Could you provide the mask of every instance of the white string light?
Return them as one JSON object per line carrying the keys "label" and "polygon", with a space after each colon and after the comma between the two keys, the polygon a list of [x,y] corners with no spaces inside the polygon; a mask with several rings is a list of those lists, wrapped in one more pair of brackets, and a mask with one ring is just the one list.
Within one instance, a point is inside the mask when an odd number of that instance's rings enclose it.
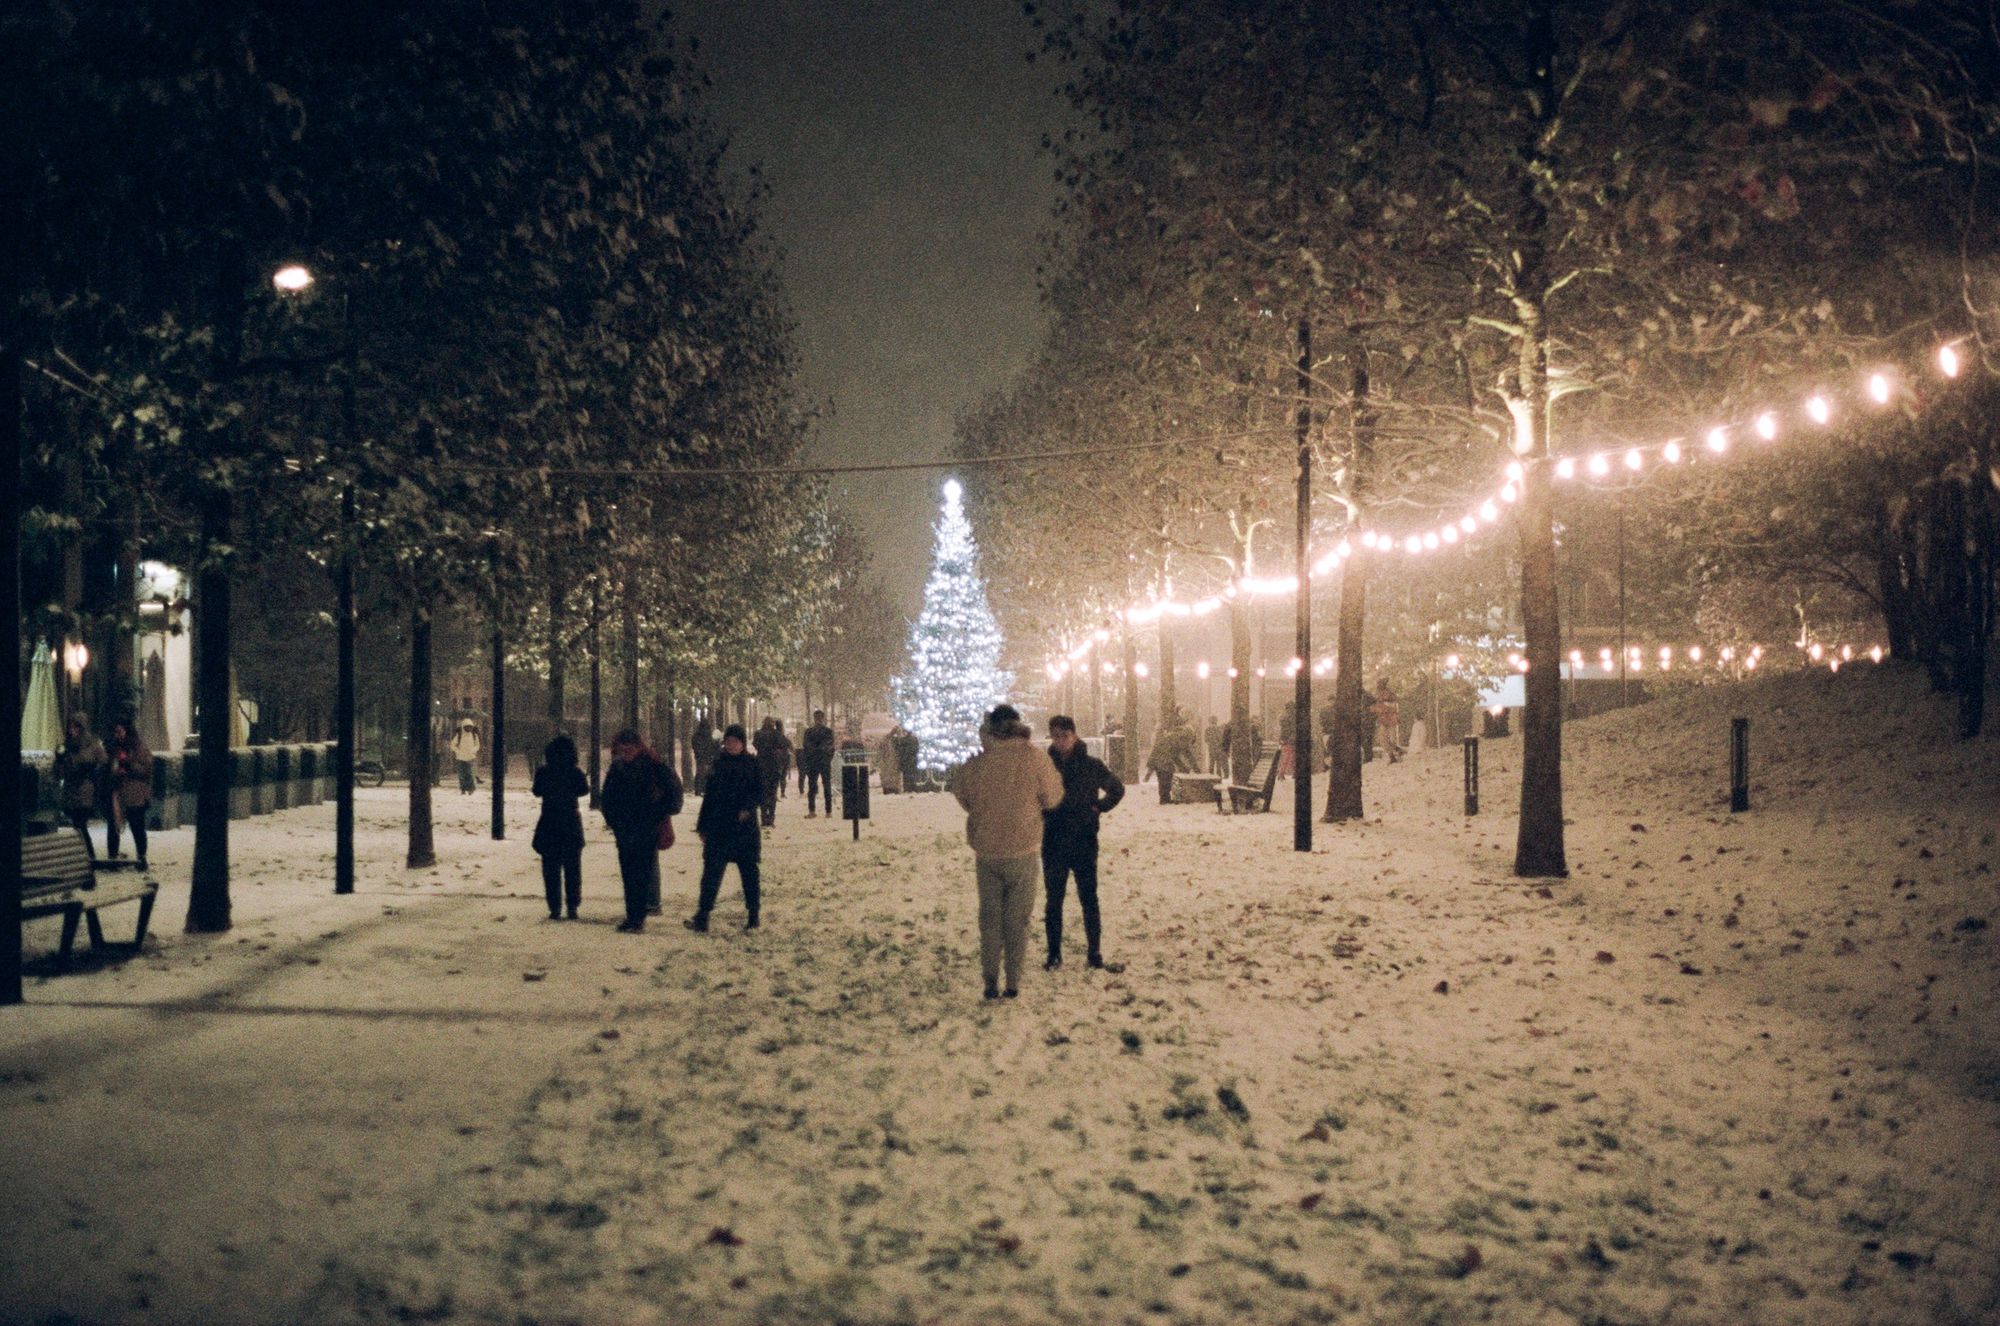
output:
{"label": "white string light", "polygon": [[[1370,528],[1344,534],[1337,545],[1310,564],[1309,579],[1331,574],[1359,549],[1416,556],[1465,543],[1483,527],[1499,523],[1503,505],[1519,502],[1530,462],[1511,458],[1503,469],[1501,481],[1491,495],[1467,506],[1463,515],[1428,529],[1395,534]],[[1201,619],[1241,595],[1264,597],[1293,594],[1299,586],[1296,576],[1268,577],[1244,575],[1206,598],[1189,601],[1157,596],[1118,613],[1130,626],[1148,625],[1167,617]],[[1694,459],[1676,437],[1653,447],[1630,447],[1619,461],[1627,474],[1642,474],[1651,458],[1670,466]],[[1614,469],[1611,455],[1599,450],[1582,459],[1569,455],[1551,458],[1554,479],[1568,483],[1584,471],[1594,478],[1608,478]],[[1878,408],[1889,406],[1896,396],[1896,383],[1888,370],[1873,370],[1860,387],[1859,396]],[[1834,402],[1823,392],[1815,390],[1798,406],[1799,414],[1816,425],[1829,426],[1835,414]],[[1765,408],[1751,417],[1747,427],[1764,442],[1777,441],[1784,423],[1779,411]],[[1934,361],[1938,373],[1946,379],[1958,379],[1964,367],[1957,341],[1939,346]],[[1720,424],[1709,427],[1703,436],[1703,449],[1712,456],[1723,456],[1729,449],[1734,425]],[[1067,652],[1067,661],[1073,665],[1109,639],[1109,630],[1100,628]],[[1745,666],[1755,666],[1755,654],[1745,660]]]}

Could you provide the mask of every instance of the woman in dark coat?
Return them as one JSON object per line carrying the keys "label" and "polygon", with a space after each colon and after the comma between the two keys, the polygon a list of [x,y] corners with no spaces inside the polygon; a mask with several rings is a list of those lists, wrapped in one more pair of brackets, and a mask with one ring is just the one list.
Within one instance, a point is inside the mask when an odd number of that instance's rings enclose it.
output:
{"label": "woman in dark coat", "polygon": [[107,773],[108,758],[103,744],[89,729],[88,720],[79,712],[67,721],[63,748],[57,752],[54,771],[60,782],[60,805],[83,839],[93,859],[96,855],[88,833],[89,820],[99,811],[102,785]]}
{"label": "woman in dark coat", "polygon": [[110,782],[107,810],[107,855],[115,859],[119,854],[120,826],[130,826],[137,868],[147,870],[148,836],[147,822],[152,790],[153,755],[128,717],[113,722],[108,750]]}
{"label": "woman in dark coat", "polygon": [[658,881],[658,854],[664,845],[662,824],[682,808],[683,789],[676,773],[645,745],[636,729],[622,729],[611,741],[612,763],[600,793],[600,808],[615,838],[627,917],[617,928],[622,932],[640,932],[651,907],[651,893]]}
{"label": "woman in dark coat", "polygon": [[589,793],[588,782],[579,767],[575,743],[566,735],[557,735],[545,745],[543,765],[535,772],[532,791],[542,804],[531,846],[542,858],[542,875],[551,919],[562,920],[565,901],[569,919],[577,919],[580,902],[580,859],[585,837],[578,802]]}

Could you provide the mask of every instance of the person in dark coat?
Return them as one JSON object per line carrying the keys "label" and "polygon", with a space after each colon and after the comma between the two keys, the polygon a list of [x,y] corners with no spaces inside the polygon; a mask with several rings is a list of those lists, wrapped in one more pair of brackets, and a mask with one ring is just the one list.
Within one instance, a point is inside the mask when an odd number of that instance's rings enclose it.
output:
{"label": "person in dark coat", "polygon": [[783,788],[793,746],[784,735],[781,722],[775,718],[767,718],[760,727],[754,743],[755,755],[763,780],[762,824],[767,828],[775,825],[776,802]]}
{"label": "person in dark coat", "polygon": [[623,932],[642,932],[649,905],[663,822],[681,809],[682,787],[672,769],[646,747],[636,730],[626,728],[614,736],[611,747],[612,763],[600,793],[600,807],[616,841],[626,912],[625,920],[616,928]]}
{"label": "person in dark coat", "polygon": [[96,853],[88,832],[89,821],[100,809],[102,788],[108,769],[108,756],[103,744],[91,731],[84,715],[76,712],[66,723],[64,745],[56,753],[53,770],[60,785],[60,806],[83,839],[94,862]]}
{"label": "person in dark coat", "polygon": [[741,877],[746,913],[745,930],[755,929],[760,924],[760,869],[761,837],[758,825],[759,812],[768,804],[761,763],[746,751],[744,729],[732,724],[725,732],[697,818],[696,829],[703,843],[703,866],[696,913],[683,923],[693,931],[706,932],[726,867],[734,862]]}
{"label": "person in dark coat", "polygon": [[540,857],[546,899],[552,921],[563,919],[565,901],[568,919],[577,919],[580,904],[581,878],[580,869],[584,832],[578,801],[589,793],[588,780],[578,766],[578,756],[573,739],[560,733],[545,745],[543,762],[533,777],[532,792],[542,803],[531,846]]}
{"label": "person in dark coat", "polygon": [[152,791],[153,755],[136,729],[134,720],[128,716],[114,721],[107,747],[109,782],[107,802],[107,855],[113,859],[119,857],[119,836],[122,825],[130,827],[137,867],[144,872],[148,867],[148,818]]}
{"label": "person in dark coat", "polygon": [[1068,877],[1073,871],[1085,926],[1088,966],[1102,968],[1100,914],[1097,893],[1098,820],[1122,801],[1124,783],[1077,738],[1074,718],[1057,714],[1049,719],[1050,755],[1062,779],[1064,796],[1057,808],[1045,812],[1041,851],[1045,890],[1046,969],[1060,968],[1063,915]]}
{"label": "person in dark coat", "polygon": [[835,734],[825,720],[824,710],[814,710],[812,724],[803,733],[799,748],[798,759],[808,802],[808,818],[815,818],[816,793],[824,798],[827,816],[832,817],[834,809],[832,800],[831,775],[836,746]]}
{"label": "person in dark coat", "polygon": [[916,792],[919,776],[918,764],[921,742],[917,735],[898,725],[897,750],[902,789],[907,792]]}
{"label": "person in dark coat", "polygon": [[698,796],[705,789],[707,776],[720,748],[710,718],[705,714],[697,718],[690,742],[691,750],[695,764],[695,775],[694,790]]}

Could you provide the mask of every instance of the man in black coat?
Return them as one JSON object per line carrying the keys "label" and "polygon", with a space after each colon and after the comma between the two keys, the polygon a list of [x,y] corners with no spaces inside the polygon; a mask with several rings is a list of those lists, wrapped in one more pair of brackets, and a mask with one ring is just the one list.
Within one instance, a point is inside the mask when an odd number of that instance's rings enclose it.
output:
{"label": "man in black coat", "polygon": [[827,817],[832,817],[833,811],[831,784],[831,772],[836,746],[836,737],[831,727],[826,724],[824,710],[814,710],[812,723],[803,733],[799,747],[798,760],[808,800],[808,818],[816,817],[816,804],[819,796],[824,796]]}
{"label": "man in black coat", "polygon": [[1068,876],[1074,871],[1085,927],[1089,967],[1102,968],[1101,927],[1097,890],[1098,820],[1122,801],[1124,784],[1104,763],[1090,754],[1077,736],[1073,718],[1057,714],[1049,719],[1050,754],[1062,779],[1065,797],[1055,809],[1044,812],[1042,859],[1046,899],[1045,928],[1047,943],[1046,970],[1061,967],[1062,920]]}
{"label": "man in black coat", "polygon": [[650,891],[656,876],[662,822],[682,809],[682,787],[673,769],[646,747],[637,731],[625,728],[614,737],[611,745],[612,763],[600,793],[600,808],[615,838],[627,917],[617,928],[623,932],[642,932],[650,903]]}
{"label": "man in black coat", "polygon": [[746,912],[745,930],[758,928],[760,916],[760,871],[761,833],[758,821],[766,796],[764,776],[757,759],[747,752],[743,726],[731,724],[724,733],[721,752],[714,761],[695,827],[703,843],[703,866],[696,914],[684,923],[691,931],[706,932],[726,866],[736,863],[741,878]]}

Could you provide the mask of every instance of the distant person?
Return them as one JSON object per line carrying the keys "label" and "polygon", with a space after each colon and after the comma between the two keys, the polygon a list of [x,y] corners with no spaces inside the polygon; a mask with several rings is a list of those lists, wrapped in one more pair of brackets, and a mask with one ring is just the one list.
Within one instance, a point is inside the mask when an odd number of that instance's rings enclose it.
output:
{"label": "distant person", "polygon": [[618,927],[619,932],[642,932],[657,879],[658,857],[667,820],[681,809],[682,791],[677,774],[646,746],[637,731],[628,727],[615,734],[611,746],[612,762],[600,794],[600,808],[616,842],[626,915]]}
{"label": "distant person", "polygon": [[720,747],[709,715],[703,714],[696,719],[690,742],[690,747],[695,766],[695,780],[693,789],[698,795],[704,791],[708,774]]}
{"label": "distant person", "polygon": [[63,747],[56,753],[53,771],[60,784],[60,807],[83,838],[94,862],[96,853],[88,832],[89,820],[100,812],[103,785],[107,775],[108,757],[102,742],[90,731],[87,719],[80,713],[74,713],[66,723]]}
{"label": "distant person", "polygon": [[542,763],[533,777],[532,792],[542,803],[531,846],[540,857],[547,904],[552,921],[563,919],[565,904],[569,920],[578,918],[581,893],[581,853],[586,841],[578,802],[589,794],[588,780],[579,767],[575,743],[568,735],[558,734],[545,745]]}
{"label": "distant person", "polygon": [[761,843],[758,816],[768,801],[760,762],[745,750],[745,731],[739,724],[727,727],[697,819],[696,830],[702,841],[703,866],[696,913],[683,923],[690,930],[706,933],[725,869],[733,862],[739,869],[746,913],[745,930],[755,930],[760,923],[761,901],[760,861]]}
{"label": "distant person", "polygon": [[900,734],[896,743],[901,780],[904,791],[915,793],[918,789],[920,780],[919,761],[921,746],[921,740],[906,728],[899,725],[897,730]]}
{"label": "distant person", "polygon": [[1169,714],[1156,736],[1148,758],[1148,769],[1155,775],[1162,805],[1170,804],[1172,784],[1176,774],[1195,771],[1194,734],[1181,711],[1176,707]]}
{"label": "distant person", "polygon": [[121,826],[130,825],[136,863],[141,872],[148,868],[148,816],[152,793],[153,755],[138,732],[132,718],[123,717],[113,723],[107,753],[109,776],[107,804],[107,857],[116,858],[120,855],[119,833]]}
{"label": "distant person", "polygon": [[1032,745],[1028,729],[1013,706],[1002,704],[991,710],[980,732],[983,750],[959,768],[951,790],[967,813],[966,837],[975,854],[982,970],[985,998],[1000,998],[1003,969],[1006,998],[1018,997],[1027,919],[1032,908],[1043,832],[1042,812],[1054,809],[1063,802],[1064,784],[1049,756]]}
{"label": "distant person", "polygon": [[1215,717],[1211,715],[1207,720],[1202,735],[1204,771],[1212,774],[1218,772],[1221,764],[1226,758],[1222,744],[1222,730]]}
{"label": "distant person", "polygon": [[781,721],[773,717],[764,720],[753,741],[755,756],[763,778],[762,824],[766,828],[774,827],[776,803],[782,791],[792,749],[789,739],[784,736]]}
{"label": "distant person", "polygon": [[1125,787],[1103,762],[1091,755],[1077,736],[1074,718],[1057,714],[1048,720],[1049,756],[1058,772],[1064,793],[1059,806],[1044,812],[1041,857],[1045,897],[1045,932],[1047,944],[1046,970],[1061,967],[1061,942],[1068,877],[1073,873],[1084,922],[1089,967],[1102,968],[1100,915],[1097,890],[1098,820],[1121,802]]}
{"label": "distant person", "polygon": [[831,776],[836,746],[835,733],[826,723],[824,710],[814,710],[812,723],[802,734],[798,752],[798,761],[808,805],[808,818],[816,817],[816,801],[824,798],[827,816],[832,818],[834,811],[832,797]]}
{"label": "distant person", "polygon": [[456,765],[461,795],[472,795],[476,789],[476,765],[481,753],[481,741],[475,722],[469,718],[461,721],[450,745],[451,753]]}
{"label": "distant person", "polygon": [[900,748],[900,738],[904,731],[900,725],[895,725],[878,743],[876,754],[882,790],[885,795],[902,793],[904,785]]}
{"label": "distant person", "polygon": [[1403,752],[1400,743],[1400,714],[1398,697],[1387,678],[1379,679],[1371,711],[1376,718],[1376,735],[1390,763],[1399,762]]}

